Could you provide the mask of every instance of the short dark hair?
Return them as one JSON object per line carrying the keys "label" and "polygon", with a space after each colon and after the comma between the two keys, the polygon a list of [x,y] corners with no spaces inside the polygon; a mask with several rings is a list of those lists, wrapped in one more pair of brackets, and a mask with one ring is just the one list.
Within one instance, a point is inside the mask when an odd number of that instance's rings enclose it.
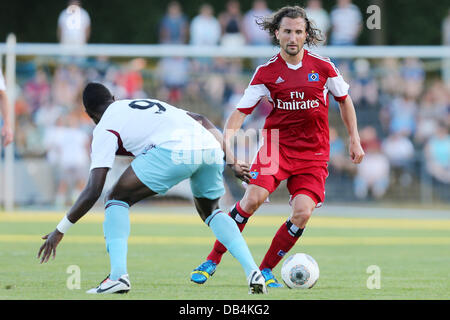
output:
{"label": "short dark hair", "polygon": [[256,22],[262,29],[267,31],[271,35],[275,42],[279,45],[279,41],[276,39],[275,32],[277,30],[279,30],[281,21],[284,17],[295,19],[298,18],[302,18],[305,20],[307,37],[305,43],[310,46],[315,45],[324,40],[322,34],[320,30],[316,28],[312,20],[307,17],[306,12],[303,7],[297,6],[285,6],[280,9],[271,15],[267,17],[261,18]]}
{"label": "short dark hair", "polygon": [[103,106],[113,99],[113,97],[111,93],[103,84],[91,82],[92,83],[88,83],[83,92],[83,103],[87,111],[98,112],[100,107]]}

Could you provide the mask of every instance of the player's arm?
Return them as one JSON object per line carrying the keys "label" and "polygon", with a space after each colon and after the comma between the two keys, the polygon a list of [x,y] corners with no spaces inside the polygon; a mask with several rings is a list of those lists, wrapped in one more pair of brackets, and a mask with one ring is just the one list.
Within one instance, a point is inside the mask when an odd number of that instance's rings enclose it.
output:
{"label": "player's arm", "polygon": [[109,168],[95,168],[90,171],[90,175],[86,186],[72,207],[67,214],[67,218],[70,222],[74,224],[90,210],[97,201],[101,195]]}
{"label": "player's arm", "polygon": [[351,159],[353,163],[358,164],[362,161],[365,154],[362,148],[358,131],[357,126],[357,119],[355,109],[351,98],[348,94],[347,97],[343,100],[338,101],[342,120],[347,130],[349,137],[350,142],[349,147],[349,151]]}
{"label": "player's arm", "polygon": [[37,257],[41,259],[39,263],[46,263],[52,255],[55,259],[56,253],[56,247],[62,239],[66,230],[75,223],[89,211],[97,201],[101,195],[109,168],[95,168],[91,170],[88,182],[86,186],[68,213],[58,225],[53,232],[42,237],[42,239],[46,240],[44,244],[40,247]]}
{"label": "player's arm", "polygon": [[216,139],[221,145],[225,155],[226,162],[234,172],[236,177],[237,177],[243,181],[249,182],[251,176],[250,175],[248,166],[246,164],[242,164],[237,162],[231,149],[225,141],[224,137],[222,134],[209,119],[202,115],[194,113],[188,112],[187,114],[193,118],[201,123]]}
{"label": "player's arm", "polygon": [[3,118],[3,126],[1,132],[1,134],[3,138],[3,145],[6,146],[12,142],[13,140],[13,133],[12,126],[10,120],[10,114],[8,98],[6,93],[4,90],[0,90],[0,111]]}
{"label": "player's arm", "polygon": [[243,123],[248,114],[244,113],[237,109],[231,113],[225,124],[224,133],[224,140],[227,145],[229,145],[232,137],[236,134],[237,131],[241,129]]}

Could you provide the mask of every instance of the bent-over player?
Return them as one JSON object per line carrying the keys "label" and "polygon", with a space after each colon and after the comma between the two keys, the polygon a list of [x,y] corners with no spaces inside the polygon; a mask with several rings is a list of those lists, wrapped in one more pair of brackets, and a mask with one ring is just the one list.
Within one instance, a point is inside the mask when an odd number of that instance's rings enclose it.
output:
{"label": "bent-over player", "polygon": [[[134,160],[121,176],[107,196],[105,206],[105,219],[103,225],[106,246],[110,257],[111,273],[96,287],[86,292],[95,294],[129,292],[131,285],[127,270],[127,243],[130,232],[129,207],[147,197],[157,194],[164,194],[173,186],[186,179],[190,179],[195,205],[201,218],[212,230],[215,235],[242,265],[248,280],[249,293],[266,293],[265,281],[253,259],[247,245],[233,220],[219,209],[218,200],[225,193],[222,176],[224,160],[221,133],[203,116],[190,113],[161,101],[151,99],[114,101],[114,98],[106,87],[98,83],[89,83],[83,91],[83,102],[87,113],[96,124],[93,134],[90,175],[87,185],[75,203],[53,232],[43,237],[46,241],[39,249],[38,256],[42,263],[48,261],[51,256],[55,257],[56,248],[69,228],[88,212],[100,197],[108,171],[112,167],[116,154],[134,156]],[[232,168],[237,176],[245,180],[248,175],[248,167],[236,165]]]}

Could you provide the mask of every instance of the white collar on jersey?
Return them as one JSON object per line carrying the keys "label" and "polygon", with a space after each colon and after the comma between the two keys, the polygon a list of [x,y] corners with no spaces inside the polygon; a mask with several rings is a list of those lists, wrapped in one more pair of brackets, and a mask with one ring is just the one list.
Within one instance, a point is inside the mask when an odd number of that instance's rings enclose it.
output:
{"label": "white collar on jersey", "polygon": [[285,61],[287,66],[288,66],[288,68],[295,70],[296,70],[302,67],[302,61],[301,61],[296,65],[291,64]]}
{"label": "white collar on jersey", "polygon": [[309,52],[306,50],[304,50],[303,57],[302,59],[298,64],[294,65],[289,63],[281,57],[281,53],[279,54],[281,58],[286,64],[289,69],[296,70],[302,67],[302,64],[303,60],[305,57]]}

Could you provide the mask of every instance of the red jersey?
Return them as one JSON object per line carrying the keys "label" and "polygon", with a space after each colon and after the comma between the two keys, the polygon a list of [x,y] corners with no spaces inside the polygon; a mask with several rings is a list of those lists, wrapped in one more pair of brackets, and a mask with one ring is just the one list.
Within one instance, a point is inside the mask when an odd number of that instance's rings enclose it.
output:
{"label": "red jersey", "polygon": [[305,50],[302,61],[297,65],[292,65],[286,62],[279,54],[273,57],[266,63],[257,68],[249,85],[237,106],[238,110],[249,115],[263,97],[267,97],[273,107],[271,113],[267,116],[264,127],[270,135],[270,129],[279,129],[279,145],[286,157],[295,159],[329,161],[329,156],[328,91],[339,101],[343,100],[347,97],[349,86],[345,81],[329,58],[325,58]]}

